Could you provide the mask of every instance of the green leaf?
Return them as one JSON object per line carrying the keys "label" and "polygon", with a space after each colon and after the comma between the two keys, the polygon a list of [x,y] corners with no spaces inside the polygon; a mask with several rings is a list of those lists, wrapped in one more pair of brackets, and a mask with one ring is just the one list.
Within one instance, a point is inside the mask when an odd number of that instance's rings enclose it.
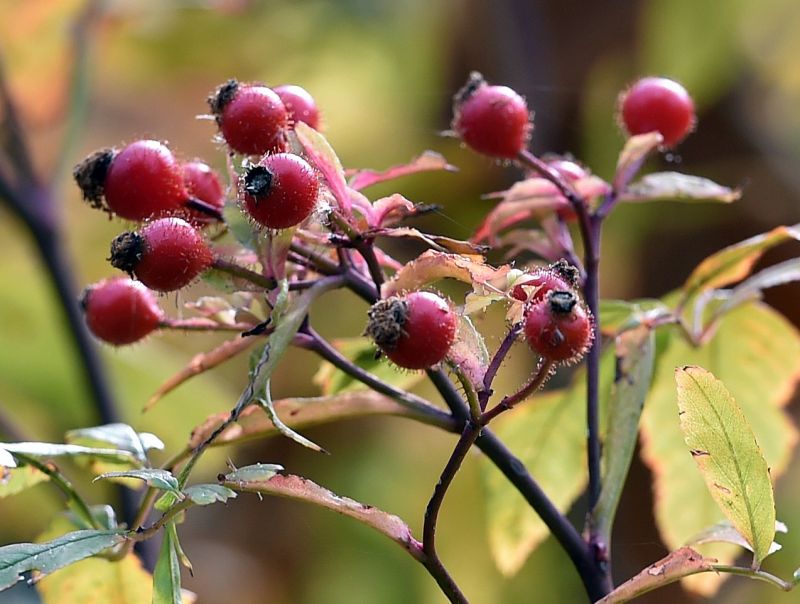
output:
{"label": "green leaf", "polygon": [[800,280],[800,258],[794,258],[769,267],[753,275],[732,289],[724,302],[714,313],[717,317],[748,301],[760,298],[762,290]]}
{"label": "green leaf", "polygon": [[[734,527],[730,521],[726,520],[718,523],[702,531],[690,539],[687,543],[688,546],[701,545],[707,543],[713,543],[722,542],[731,543],[747,549],[752,552],[752,547],[742,534]],[[788,532],[786,525],[776,520],[774,531],[784,533]],[[768,553],[770,555],[780,550],[782,546],[778,543],[773,541],[770,546]]]}
{"label": "green leaf", "polygon": [[[686,448],[675,408],[674,368],[688,364],[704,366],[724,382],[750,422],[775,480],[785,470],[798,437],[796,430],[783,409],[794,391],[800,372],[800,337],[794,327],[775,311],[760,303],[749,303],[724,316],[714,337],[702,348],[693,347],[675,332],[662,332],[665,342],[659,353],[653,384],[642,415],[642,457],[653,473],[656,522],[663,541],[669,549],[677,549],[693,536],[724,518],[708,492]],[[721,564],[731,563],[739,550],[730,544],[715,544],[703,547],[703,553],[719,559]],[[705,594],[713,594],[722,578],[712,573],[691,579],[690,588]]]}
{"label": "green leaf", "polygon": [[16,468],[4,468],[0,467],[0,499],[17,494],[48,479],[47,475],[28,465]]}
{"label": "green leaf", "polygon": [[251,482],[266,481],[284,470],[283,466],[276,464],[270,464],[259,463],[250,465],[237,469],[232,472],[225,475],[224,478],[226,481],[239,482]]}
{"label": "green leaf", "polygon": [[603,334],[616,335],[625,330],[648,324],[659,317],[671,312],[668,306],[662,301],[655,299],[643,299],[630,301],[605,299],[600,301],[600,323]]}
{"label": "green leaf", "polygon": [[660,172],[646,175],[630,185],[621,197],[621,201],[630,202],[672,201],[711,202],[728,203],[738,200],[741,196],[741,191],[720,185],[706,178],[674,172]]}
{"label": "green leaf", "polygon": [[130,452],[142,463],[147,462],[147,450],[152,449],[164,450],[164,443],[154,435],[147,433],[138,434],[131,426],[121,423],[113,423],[100,426],[71,430],[65,436],[66,441],[71,444],[94,445],[99,443],[113,446],[118,449]]}
{"label": "green leaf", "polygon": [[631,180],[641,168],[648,156],[660,146],[664,138],[657,132],[653,132],[629,137],[619,156],[613,183],[614,189],[619,193],[623,193]]}
{"label": "green leaf", "polygon": [[757,568],[769,552],[775,533],[775,502],[768,467],[745,416],[722,382],[700,367],[686,366],[676,370],[680,423],[687,444],[712,496],[728,519],[751,546],[754,553],[754,567]]}
{"label": "green leaf", "polygon": [[270,383],[268,379],[264,391],[263,396],[257,398],[256,401],[265,412],[279,433],[299,444],[316,452],[327,453],[323,448],[292,429],[281,420],[273,404],[270,389]]}
{"label": "green leaf", "polygon": [[0,448],[0,468],[17,468],[17,463],[13,456],[9,452],[2,448]]}
{"label": "green leaf", "polygon": [[[362,337],[333,340],[332,344],[341,354],[350,360],[356,365],[374,375],[382,381],[401,389],[409,389],[425,378],[424,373],[416,372],[399,371],[394,365],[376,357],[376,347],[369,339]],[[368,389],[366,385],[338,369],[325,360],[320,365],[318,370],[313,379],[314,383],[320,386],[323,395],[329,396],[351,391]]]}
{"label": "green leaf", "polygon": [[175,522],[169,522],[165,527],[161,550],[153,574],[153,587],[152,604],[182,604],[181,579],[180,565],[178,551],[179,546]]}
{"label": "green leaf", "polygon": [[611,391],[608,414],[608,428],[604,444],[604,473],[601,492],[594,514],[595,525],[606,542],[610,542],[612,526],[621,494],[624,486],[637,441],[641,411],[652,380],[655,351],[655,336],[651,329],[641,327],[635,330],[627,331],[617,338],[615,379]]}
{"label": "green leaf", "polygon": [[16,443],[0,443],[0,450],[5,450],[11,453],[18,453],[38,458],[69,457],[90,457],[95,459],[117,463],[126,463],[136,465],[140,465],[136,457],[128,451],[113,449],[99,448],[68,444],[57,444],[38,442],[18,442]]}
{"label": "green leaf", "polygon": [[[522,462],[560,511],[565,512],[584,491],[588,477],[586,466],[586,398],[585,371],[579,371],[569,389],[552,391],[537,394],[526,404],[499,418],[492,424],[498,437],[502,439]],[[489,461],[481,458],[481,475],[486,497],[486,512],[488,536],[491,553],[499,570],[509,577],[517,572],[531,553],[548,535],[547,527],[513,486]],[[601,365],[601,404],[608,400],[613,377],[614,355],[605,353]]]}
{"label": "green leaf", "polygon": [[171,472],[161,469],[143,469],[129,471],[109,472],[101,475],[95,478],[93,482],[101,479],[124,478],[130,478],[144,481],[148,486],[167,491],[179,492],[179,486],[177,478]]}
{"label": "green leaf", "polygon": [[193,485],[184,489],[184,494],[196,505],[208,505],[219,502],[225,503],[230,498],[234,498],[237,496],[235,492],[223,486],[215,484],[202,484],[198,485]]}
{"label": "green leaf", "polygon": [[125,538],[120,530],[83,530],[69,533],[54,540],[39,544],[29,543],[20,543],[0,547],[0,591],[13,586],[20,580],[23,573],[35,570],[43,574],[48,574],[66,566],[120,544]]}
{"label": "green leaf", "polygon": [[688,299],[703,290],[718,288],[739,281],[748,275],[754,265],[765,251],[783,242],[793,239],[800,240],[800,224],[792,226],[780,226],[766,233],[761,234],[725,248],[706,258],[696,267],[682,287],[684,299]]}

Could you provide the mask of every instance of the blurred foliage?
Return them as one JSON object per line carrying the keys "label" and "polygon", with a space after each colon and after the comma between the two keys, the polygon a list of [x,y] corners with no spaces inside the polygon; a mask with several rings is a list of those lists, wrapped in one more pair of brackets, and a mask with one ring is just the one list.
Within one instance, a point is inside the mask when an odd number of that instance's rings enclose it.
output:
{"label": "blurred foliage", "polygon": [[[225,157],[212,141],[213,127],[194,117],[206,112],[205,95],[229,76],[275,84],[294,81],[310,89],[323,109],[327,135],[347,166],[379,168],[405,161],[427,147],[437,150],[462,169],[459,174],[423,174],[400,182],[401,192],[414,201],[443,204],[443,212],[417,223],[461,239],[468,236],[488,207],[479,195],[505,187],[513,173],[436,136],[448,127],[449,97],[466,75],[465,56],[484,55],[494,72],[525,83],[531,73],[567,78],[539,68],[565,53],[582,66],[576,78],[533,82],[530,88],[570,100],[577,112],[573,124],[548,125],[550,140],[533,140],[536,150],[569,148],[603,177],[610,176],[622,138],[612,116],[617,92],[638,74],[653,72],[682,79],[699,102],[699,130],[675,155],[652,163],[710,176],[725,184],[749,184],[738,207],[623,206],[610,222],[604,245],[606,294],[656,296],[675,287],[709,250],[779,223],[796,222],[800,205],[800,130],[799,3],[791,0],[646,0],[614,4],[611,16],[628,29],[598,33],[601,47],[588,55],[575,32],[595,32],[586,1],[569,2],[569,28],[547,14],[540,2],[501,0],[486,20],[471,22],[469,0],[303,0],[107,0],[91,33],[87,65],[89,112],[66,162],[70,166],[92,149],[148,135],[168,140],[183,157],[202,156],[221,169]],[[235,597],[237,602],[309,603],[441,602],[434,583],[395,546],[349,520],[300,506],[242,496],[227,507],[199,511],[180,527],[183,544],[195,564],[196,576],[185,583],[207,603]],[[31,439],[59,440],[65,430],[95,422],[50,285],[44,280],[30,242],[5,210],[0,208],[0,239],[4,255],[0,268],[0,404]],[[242,466],[247,460],[277,462],[332,489],[402,516],[419,532],[425,502],[453,443],[451,437],[406,421],[381,418],[310,430],[308,435],[335,454],[322,459],[285,442],[211,454],[204,467],[215,474],[228,453]],[[52,173],[68,120],[81,115],[66,111],[74,19],[85,6],[81,0],[0,0],[0,47],[43,174]],[[237,361],[189,382],[144,417],[138,412],[154,390],[196,352],[222,341],[217,336],[172,335],[155,337],[128,350],[103,350],[127,422],[160,435],[170,453],[184,444],[193,425],[237,400],[247,367]],[[513,579],[502,579],[489,558],[477,465],[471,457],[447,498],[441,524],[441,555],[475,602],[523,602],[536,593],[540,603],[580,601],[583,592],[562,551],[548,539]],[[66,177],[60,184],[70,257],[83,284],[111,274],[104,260],[108,242],[123,226],[86,209]],[[46,484],[0,503],[1,543],[28,539],[43,529],[61,500]],[[787,577],[800,557],[799,465],[795,459],[778,491],[778,517],[791,527],[782,552],[769,559],[768,568]],[[324,335],[353,336],[363,328],[349,296],[335,295],[313,318]],[[534,25],[498,17],[522,6],[537,15],[543,53],[504,64],[495,48],[522,38]],[[315,393],[307,352],[289,356],[273,382],[275,397]],[[787,595],[735,578],[720,593],[715,602],[787,602]],[[634,570],[661,556],[656,544],[639,560],[635,545],[618,543],[618,568]],[[66,468],[89,501],[102,501],[111,491]],[[530,367],[513,358],[501,379],[514,384]],[[0,602],[30,601],[33,592],[21,588],[0,595]],[[170,314],[179,314],[188,293],[163,299]],[[641,601],[676,601],[674,590]],[[654,272],[647,264],[663,260],[675,266]],[[479,327],[495,333],[497,316]],[[631,491],[646,498],[646,482]]]}

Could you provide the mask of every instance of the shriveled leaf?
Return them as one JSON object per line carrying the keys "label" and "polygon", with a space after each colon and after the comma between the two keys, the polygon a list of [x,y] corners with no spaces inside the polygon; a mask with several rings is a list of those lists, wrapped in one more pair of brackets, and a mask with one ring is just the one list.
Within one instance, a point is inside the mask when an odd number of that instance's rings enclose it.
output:
{"label": "shriveled leaf", "polygon": [[621,197],[621,201],[632,202],[671,201],[708,202],[730,203],[737,200],[741,197],[741,190],[723,186],[709,179],[701,177],[674,172],[659,172],[646,175],[630,185]]}
{"label": "shriveled leaf", "polygon": [[36,586],[44,604],[84,604],[88,603],[119,604],[148,604],[152,598],[152,577],[143,567],[137,556],[132,553],[115,562],[99,558],[89,558],[73,564],[57,573],[44,577]]}
{"label": "shriveled leaf", "polygon": [[324,449],[312,441],[297,432],[288,426],[282,421],[275,408],[272,400],[269,381],[268,380],[263,395],[255,400],[265,412],[279,433],[304,447],[308,448],[317,452],[326,453]]}
{"label": "shriveled leaf", "polygon": [[705,481],[709,491],[727,518],[752,547],[755,568],[768,555],[775,533],[775,502],[768,467],[745,416],[723,383],[706,370],[694,365],[676,369],[676,377],[680,423],[688,447]]}
{"label": "shriveled leaf", "polygon": [[164,396],[192,378],[218,366],[243,352],[260,340],[254,337],[242,337],[238,335],[232,339],[225,342],[210,351],[195,355],[183,369],[162,383],[144,406],[143,411],[148,411]]}
{"label": "shriveled leaf", "polygon": [[621,604],[632,600],[644,594],[691,575],[713,571],[717,559],[705,557],[696,551],[688,547],[682,547],[644,569],[634,577],[620,585],[609,594],[600,600],[596,604]]}
{"label": "shriveled leaf", "polygon": [[[585,372],[581,371],[568,389],[539,393],[530,402],[499,418],[492,424],[498,437],[502,439],[520,460],[560,511],[565,512],[584,491],[588,477],[586,466],[585,402],[586,398]],[[490,551],[499,570],[506,576],[516,574],[530,554],[549,534],[548,528],[508,480],[488,460],[481,458],[481,475],[486,497],[486,515]],[[614,355],[606,353],[603,357],[601,367],[601,402],[607,402],[613,377]]]}
{"label": "shriveled leaf", "polygon": [[68,444],[60,444],[37,442],[18,442],[16,443],[0,443],[0,450],[5,450],[11,453],[18,453],[38,458],[71,457],[89,457],[109,462],[135,465],[141,465],[137,457],[128,451],[114,449],[90,447]]}
{"label": "shriveled leaf", "polygon": [[179,492],[179,485],[177,479],[171,472],[161,469],[152,468],[136,470],[115,472],[109,472],[96,477],[94,481],[107,479],[120,478],[128,478],[140,480],[149,486],[161,490]]}
{"label": "shriveled leaf", "polygon": [[489,362],[489,354],[483,336],[475,327],[471,319],[466,316],[459,316],[459,324],[454,343],[447,355],[450,361],[457,366],[473,385],[482,384]]}
{"label": "shriveled leaf", "polygon": [[17,494],[44,481],[48,480],[48,476],[42,472],[30,466],[14,467],[7,467],[0,467],[0,499]]}
{"label": "shriveled leaf", "polygon": [[506,266],[495,268],[487,264],[480,258],[444,253],[433,250],[428,250],[412,261],[408,263],[383,285],[382,290],[383,297],[388,297],[404,291],[415,291],[429,284],[444,278],[453,278],[472,285],[476,289],[487,288],[497,291],[498,287],[493,284],[496,280],[505,285],[505,275],[511,268]]}
{"label": "shriveled leaf", "polygon": [[415,228],[409,227],[384,228],[376,231],[377,235],[395,238],[405,238],[419,241],[423,243],[431,249],[445,253],[452,252],[450,253],[473,255],[480,255],[486,252],[488,248],[467,241],[463,241],[441,236],[424,233]]}
{"label": "shriveled leaf", "polygon": [[452,172],[457,171],[456,167],[448,163],[441,154],[428,150],[405,164],[393,166],[384,171],[364,170],[358,170],[350,179],[349,186],[357,191],[377,184],[420,172],[445,170]]}
{"label": "shriveled leaf", "polygon": [[175,523],[170,521],[165,527],[162,545],[153,575],[153,587],[152,604],[182,604],[181,577],[178,551],[179,545]]}
{"label": "shriveled leaf", "polygon": [[800,258],[794,258],[778,264],[771,266],[748,278],[730,291],[728,297],[715,312],[717,317],[748,301],[760,298],[762,291],[776,286],[800,280]]}
{"label": "shriveled leaf", "polygon": [[119,544],[125,539],[121,530],[83,530],[69,533],[53,540],[43,543],[20,543],[0,547],[0,591],[11,587],[21,580],[23,573],[34,571],[46,575],[75,562],[87,558]]}
{"label": "shriveled leaf", "polygon": [[[703,347],[697,349],[676,334],[671,334],[660,353],[652,387],[642,415],[642,456],[654,475],[655,517],[662,540],[671,550],[680,547],[696,534],[725,518],[708,492],[686,448],[675,406],[674,368],[688,363],[704,366],[724,382],[750,422],[770,469],[773,480],[779,477],[786,468],[797,440],[797,431],[783,409],[793,393],[800,374],[800,337],[793,326],[772,309],[759,303],[749,303],[724,316],[714,337]],[[708,574],[687,580],[689,589],[705,594],[714,593],[725,575]],[[703,545],[703,552],[719,559],[722,564],[731,563],[739,549],[729,544]]]}
{"label": "shriveled leaf", "polygon": [[228,499],[238,496],[235,492],[221,485],[215,484],[201,484],[189,486],[184,490],[184,495],[196,505],[204,506],[219,502],[225,503]]}
{"label": "shriveled leaf", "polygon": [[296,122],[294,131],[312,165],[316,167],[324,177],[341,210],[347,217],[351,214],[351,203],[343,168],[337,155],[324,136],[303,122]]}
{"label": "shriveled leaf", "polygon": [[619,156],[613,183],[614,189],[620,193],[624,192],[630,181],[638,172],[650,154],[657,149],[663,143],[663,138],[658,132],[651,132],[630,137],[627,141]]}
{"label": "shriveled leaf", "polygon": [[[413,414],[409,409],[390,398],[371,390],[342,392],[335,395],[311,398],[290,398],[274,401],[275,411],[285,418],[285,423],[292,428],[303,428],[348,418],[372,415],[389,415],[408,416]],[[242,412],[238,421],[226,428],[211,445],[218,446],[246,441],[251,439],[262,438],[277,434],[277,429],[259,407],[251,407]],[[210,416],[192,432],[188,447],[194,448],[200,445],[220,426],[228,419],[230,413],[224,412]]]}
{"label": "shriveled leaf", "polygon": [[[408,389],[412,387],[425,377],[423,373],[398,371],[393,365],[376,357],[376,347],[369,339],[364,337],[333,340],[332,344],[340,353],[359,367],[365,370],[387,383],[401,389]],[[322,394],[328,396],[356,390],[363,390],[367,388],[363,383],[339,370],[331,364],[323,361],[312,381],[321,388]],[[276,401],[276,408],[280,407],[280,401]]]}
{"label": "shriveled leaf", "polygon": [[355,519],[387,536],[416,558],[421,557],[421,545],[413,536],[410,529],[402,519],[372,506],[365,505],[349,498],[340,496],[309,480],[298,476],[276,474],[269,478],[251,480],[231,479],[230,475],[225,477],[225,486],[240,491],[280,496],[303,501],[337,512]]}
{"label": "shriveled leaf", "polygon": [[[118,449],[130,452],[141,462],[147,462],[147,450],[140,434],[127,424],[119,423],[113,423],[100,426],[72,430],[66,433],[65,438],[68,443],[79,444],[98,444],[111,445]],[[163,449],[163,443],[150,434],[149,442],[154,448]]]}
{"label": "shriveled leaf", "polygon": [[633,301],[617,300],[600,300],[600,323],[602,331],[605,335],[614,336],[625,330],[633,329],[641,325],[648,325],[658,318],[671,312],[670,308],[660,300],[654,299],[642,299]]}
{"label": "shriveled leaf", "polygon": [[[686,545],[690,546],[722,542],[731,543],[746,549],[752,552],[752,547],[742,534],[734,527],[730,521],[726,520],[705,529],[690,539]],[[787,529],[786,525],[779,521],[775,521],[775,532],[787,533]],[[782,546],[778,543],[773,541],[770,546],[768,553],[770,555],[780,550]]]}
{"label": "shriveled leaf", "polygon": [[616,371],[609,401],[607,434],[604,443],[604,472],[600,497],[594,511],[593,523],[606,541],[610,541],[612,527],[617,508],[637,442],[641,412],[652,380],[655,352],[655,335],[648,327],[640,327],[616,337]]}
{"label": "shriveled leaf", "polygon": [[689,298],[703,290],[721,287],[738,281],[746,277],[764,252],[781,243],[792,239],[800,241],[800,224],[790,226],[780,226],[766,233],[761,234],[725,248],[706,258],[696,267],[682,287],[684,299]]}
{"label": "shriveled leaf", "polygon": [[284,470],[283,466],[276,464],[257,463],[239,468],[225,475],[223,480],[231,482],[244,483],[266,481]]}
{"label": "shriveled leaf", "polygon": [[367,215],[369,219],[369,226],[373,228],[385,227],[390,225],[415,214],[417,210],[415,204],[401,194],[396,193],[379,199],[373,202],[370,211]]}

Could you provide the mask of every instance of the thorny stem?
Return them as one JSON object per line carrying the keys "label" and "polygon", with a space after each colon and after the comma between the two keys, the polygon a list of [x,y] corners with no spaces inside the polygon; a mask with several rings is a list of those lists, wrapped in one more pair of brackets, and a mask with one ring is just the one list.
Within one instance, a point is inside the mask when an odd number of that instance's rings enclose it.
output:
{"label": "thorny stem", "polygon": [[486,425],[498,415],[512,408],[530,396],[542,386],[552,373],[554,366],[553,360],[541,360],[535,374],[530,381],[525,384],[517,393],[504,397],[497,405],[482,414],[480,420],[482,425]]}
{"label": "thorny stem", "polygon": [[465,597],[444,567],[439,558],[436,549],[436,527],[439,513],[446,493],[468,452],[480,434],[481,426],[469,419],[465,425],[460,437],[435,487],[434,491],[425,511],[423,531],[423,550],[428,560],[436,571],[434,577],[442,590],[452,603],[467,603]]}
{"label": "thorny stem", "polygon": [[251,270],[234,262],[229,261],[218,256],[213,259],[212,268],[249,282],[266,290],[273,290],[277,285],[276,280]]}
{"label": "thorny stem", "polygon": [[498,371],[502,363],[517,339],[522,328],[521,322],[512,326],[501,343],[489,364],[483,379],[482,387],[478,394],[481,412],[485,410],[489,400],[493,394],[492,385]]}
{"label": "thorny stem", "polygon": [[147,528],[137,529],[135,533],[129,534],[128,538],[133,541],[142,541],[148,539],[156,534],[164,526],[178,515],[194,505],[190,498],[186,497],[185,499],[177,503],[171,507],[157,520]]}

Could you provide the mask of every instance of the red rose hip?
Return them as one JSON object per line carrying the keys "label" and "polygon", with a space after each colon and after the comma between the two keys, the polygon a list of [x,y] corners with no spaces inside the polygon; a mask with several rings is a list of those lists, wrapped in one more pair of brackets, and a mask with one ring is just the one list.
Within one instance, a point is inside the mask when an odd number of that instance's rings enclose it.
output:
{"label": "red rose hip", "polygon": [[155,216],[170,214],[182,206],[188,198],[179,164],[169,148],[159,141],[151,140],[137,140],[118,152],[108,148],[92,154],[74,168],[73,175],[83,193],[84,198],[95,207],[105,209],[123,218],[139,221]]}
{"label": "red rose hip", "polygon": [[319,128],[320,117],[318,108],[314,99],[308,91],[301,87],[296,85],[284,85],[273,88],[274,92],[279,96],[287,111],[290,124],[292,125],[297,122],[303,122],[315,129]]}
{"label": "red rose hip", "polygon": [[562,259],[545,268],[537,268],[531,274],[520,277],[518,281],[510,292],[511,298],[532,304],[544,299],[549,292],[556,290],[570,291],[577,286],[580,278],[578,270],[566,261]]}
{"label": "red rose hip", "polygon": [[311,214],[316,204],[319,191],[319,181],[312,167],[304,160],[297,155],[282,153],[266,156],[257,164],[250,167],[242,178],[240,184],[240,192],[244,208],[253,219],[263,226],[272,229],[283,229],[299,224]]}
{"label": "red rose hip", "polygon": [[525,312],[524,333],[529,347],[544,359],[567,364],[577,362],[585,353],[593,341],[593,322],[589,313],[573,292],[555,290],[548,293],[546,297],[528,307]]}
{"label": "red rose hip", "polygon": [[666,78],[646,77],[636,82],[620,96],[620,120],[626,131],[631,135],[636,135],[656,131],[662,135],[664,147],[670,148],[682,141],[693,129],[696,118],[693,100],[683,86],[677,82]]}
{"label": "red rose hip", "polygon": [[156,329],[163,319],[163,314],[153,294],[142,283],[123,277],[118,277],[101,281],[87,288],[82,296],[81,303],[89,329],[99,339],[116,346],[126,345],[140,340]]}
{"label": "red rose hip", "polygon": [[239,153],[249,155],[257,155],[286,151],[287,145],[288,113],[279,96],[272,90],[265,86],[240,84],[235,80],[230,80],[219,88],[208,100],[210,107],[216,118],[221,134],[231,149]]}
{"label": "red rose hip", "polygon": [[225,204],[225,195],[218,175],[212,168],[202,161],[193,161],[182,164],[182,172],[185,186],[189,196],[206,205],[203,210],[194,208],[190,202],[187,211],[188,220],[194,224],[199,225],[207,224],[215,219],[211,212],[221,213]]}
{"label": "red rose hip", "polygon": [[441,362],[447,355],[454,341],[457,328],[457,317],[445,300],[435,294],[427,292],[414,292],[402,297],[393,297],[377,302],[369,311],[369,320],[366,332],[387,357],[399,366],[408,369],[426,369]]}
{"label": "red rose hip", "polygon": [[454,115],[451,127],[467,145],[477,152],[493,157],[513,160],[527,145],[532,127],[530,113],[524,99],[513,90],[507,87],[487,84],[480,74],[472,73],[467,83],[454,97]]}
{"label": "red rose hip", "polygon": [[173,217],[157,220],[147,224],[138,232],[127,232],[120,235],[112,242],[110,260],[112,265],[132,275],[151,289],[163,292],[175,291],[189,284],[212,264],[213,255],[201,234],[185,220]]}

